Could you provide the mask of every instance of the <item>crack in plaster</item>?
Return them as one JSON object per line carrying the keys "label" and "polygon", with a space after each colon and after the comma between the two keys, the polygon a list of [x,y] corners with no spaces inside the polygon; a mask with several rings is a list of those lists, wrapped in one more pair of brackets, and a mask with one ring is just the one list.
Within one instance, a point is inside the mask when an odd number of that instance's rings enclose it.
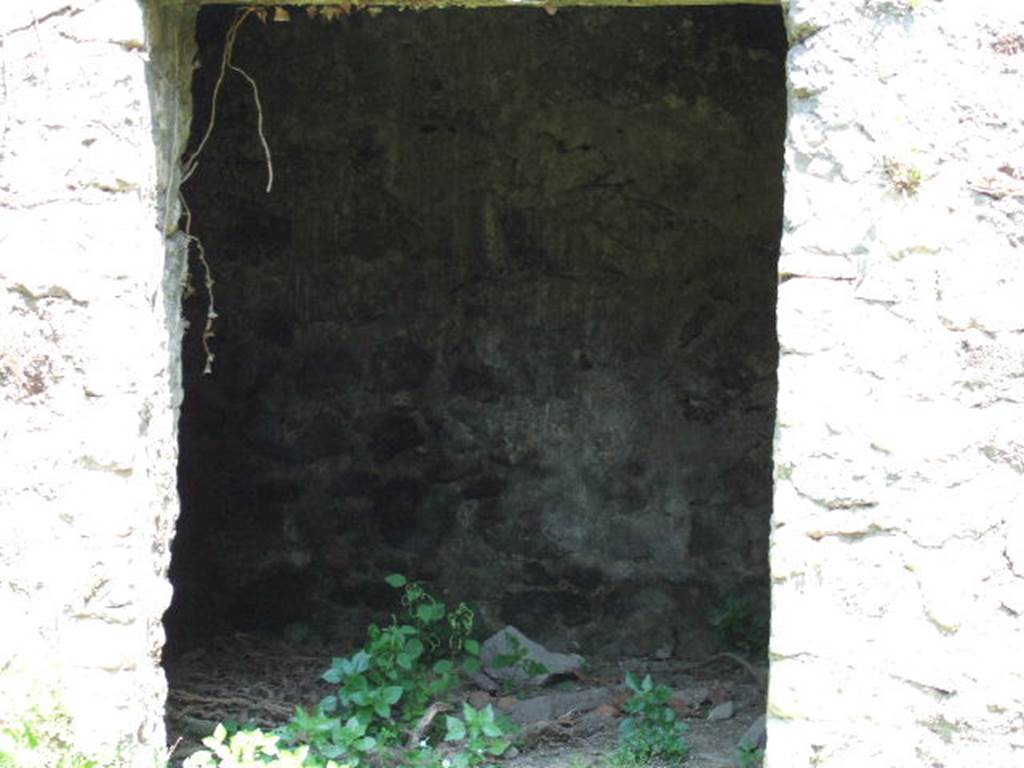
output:
{"label": "crack in plaster", "polygon": [[73,17],[82,12],[82,8],[75,8],[69,4],[37,18],[33,15],[32,21],[21,26],[12,28],[5,31],[2,36],[23,32],[30,30],[37,29],[39,25],[54,18],[65,16]]}
{"label": "crack in plaster", "polygon": [[1007,567],[1013,577],[1015,578],[1024,580],[1024,572],[1017,570],[1017,567],[1010,555],[1008,547],[1004,547],[1002,551],[1003,558],[1005,559]]}
{"label": "crack in plaster", "polygon": [[82,456],[79,463],[85,468],[91,470],[105,472],[109,472],[120,477],[130,477],[133,473],[132,467],[125,467],[112,462],[101,462],[90,456]]}
{"label": "crack in plaster", "polygon": [[9,293],[14,293],[21,297],[28,308],[36,313],[38,301],[46,299],[66,300],[79,307],[88,307],[89,301],[76,299],[67,289],[60,286],[54,285],[40,292],[34,292],[21,283],[17,283],[7,289]]}
{"label": "crack in plaster", "polygon": [[[868,509],[876,507],[880,504],[876,500],[857,499],[846,497],[835,497],[831,499],[827,499],[815,497],[804,491],[790,478],[790,484],[798,496],[811,502],[817,506],[830,511],[841,510],[849,510]],[[831,456],[825,456],[825,458],[835,458]]]}
{"label": "crack in plaster", "polygon": [[864,530],[846,531],[837,530],[815,531],[808,531],[805,535],[815,541],[819,541],[825,538],[835,538],[846,543],[851,543],[878,536],[898,534],[906,534],[900,528],[884,528],[871,522]]}

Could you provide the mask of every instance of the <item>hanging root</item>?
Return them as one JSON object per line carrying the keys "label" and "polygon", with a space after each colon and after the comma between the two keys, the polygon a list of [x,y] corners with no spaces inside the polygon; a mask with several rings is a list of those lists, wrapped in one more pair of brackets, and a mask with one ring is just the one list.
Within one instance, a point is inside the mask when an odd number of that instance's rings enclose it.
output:
{"label": "hanging root", "polygon": [[196,253],[204,271],[204,284],[207,296],[207,314],[202,336],[202,344],[205,356],[204,375],[211,374],[215,356],[210,343],[214,336],[214,323],[217,317],[214,299],[214,281],[209,263],[206,257],[204,246],[199,238],[191,234],[191,212],[186,203],[183,196],[181,196],[181,204],[183,208],[185,221],[184,232],[189,243],[194,243],[196,247]]}
{"label": "hanging root", "polygon": [[214,129],[219,95],[226,73],[229,68],[244,77],[252,88],[257,112],[257,131],[264,152],[268,173],[266,192],[271,192],[273,180],[273,169],[270,149],[263,132],[263,112],[257,84],[251,76],[232,62],[233,49],[239,28],[248,16],[253,13],[259,14],[262,10],[249,7],[239,11],[227,31],[220,69],[212,91],[210,120],[200,142],[188,159],[184,161],[181,184],[185,183],[194,173],[198,165],[198,159],[205,147]]}
{"label": "hanging root", "polygon": [[215,335],[214,324],[218,316],[215,307],[212,272],[201,240],[191,233],[192,219],[191,212],[182,193],[182,188],[195,172],[198,166],[198,161],[215,127],[219,95],[227,70],[231,69],[245,79],[251,88],[257,113],[257,132],[265,157],[268,177],[265,190],[268,194],[272,189],[274,174],[270,149],[263,130],[263,110],[256,81],[246,72],[232,62],[233,49],[239,28],[248,16],[254,13],[261,19],[265,19],[265,10],[251,7],[239,10],[227,31],[219,72],[212,91],[210,117],[207,127],[194,151],[183,163],[181,180],[179,186],[179,198],[184,214],[184,233],[189,243],[195,245],[195,252],[204,272],[204,285],[207,296],[207,314],[202,336],[202,344],[205,356],[204,375],[212,374],[215,355],[210,344]]}
{"label": "hanging root", "polygon": [[263,132],[263,113],[257,83],[250,75],[240,68],[233,64],[230,64],[230,68],[245,78],[252,88],[254,101],[257,111],[257,132],[264,151],[267,166],[268,178],[265,191],[269,193],[272,187],[274,175],[269,146]]}

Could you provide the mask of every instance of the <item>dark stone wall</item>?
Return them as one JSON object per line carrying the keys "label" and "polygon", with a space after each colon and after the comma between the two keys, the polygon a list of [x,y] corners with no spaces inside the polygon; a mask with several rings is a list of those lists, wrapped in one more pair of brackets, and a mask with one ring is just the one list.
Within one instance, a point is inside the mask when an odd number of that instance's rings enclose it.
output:
{"label": "dark stone wall", "polygon": [[[748,594],[767,612],[767,550],[777,353],[775,334],[776,266],[781,225],[785,39],[779,9],[738,7],[713,9],[465,10],[358,13],[327,24],[296,10],[290,23],[244,22],[233,58],[258,84],[275,181],[269,195],[251,90],[238,74],[227,72],[212,136],[185,192],[216,280],[215,368],[205,377],[199,335],[206,309],[201,267],[193,262],[180,463],[182,512],[171,571],[177,594],[167,621],[171,642],[227,629],[279,628],[299,622],[339,635],[387,603],[381,576],[396,570],[425,580],[446,597],[471,601],[489,626],[510,622],[541,641],[594,653],[644,653],[672,644],[679,653],[708,643],[708,611],[728,593]],[[200,15],[193,146],[205,127],[231,9],[211,7]]]}

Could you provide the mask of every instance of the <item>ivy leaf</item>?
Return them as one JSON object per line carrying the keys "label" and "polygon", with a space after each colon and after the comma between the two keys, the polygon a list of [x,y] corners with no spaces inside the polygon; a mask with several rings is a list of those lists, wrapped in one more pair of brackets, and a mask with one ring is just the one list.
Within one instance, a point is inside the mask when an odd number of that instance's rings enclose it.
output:
{"label": "ivy leaf", "polygon": [[408,582],[405,576],[395,573],[387,576],[385,580],[387,584],[394,588],[401,588],[407,585]]}

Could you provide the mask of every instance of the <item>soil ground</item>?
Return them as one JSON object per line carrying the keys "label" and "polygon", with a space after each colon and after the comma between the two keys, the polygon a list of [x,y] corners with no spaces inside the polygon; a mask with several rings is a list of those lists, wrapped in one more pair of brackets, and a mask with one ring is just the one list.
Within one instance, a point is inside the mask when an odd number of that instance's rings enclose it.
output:
{"label": "soil ground", "polygon": [[[626,659],[592,664],[583,675],[540,689],[516,691],[514,696],[498,694],[492,698],[497,710],[528,698],[559,692],[568,694],[601,688],[609,689],[608,701],[596,707],[572,709],[555,718],[526,724],[518,746],[500,763],[507,768],[601,768],[614,752],[622,705],[629,697],[622,683],[626,673],[649,674],[676,690],[675,707],[688,727],[691,752],[686,764],[690,768],[725,768],[733,765],[739,737],[764,710],[764,691],[748,670],[727,657],[711,661],[671,659]],[[329,666],[332,657],[348,651],[313,640],[299,643],[238,634],[214,640],[210,645],[165,663],[169,684],[167,723],[170,744],[175,744],[171,766],[179,767],[186,757],[201,746],[201,738],[219,722],[255,723],[266,728],[280,726],[293,714],[296,703],[311,707],[333,689],[319,677]],[[735,716],[724,720],[708,721],[708,710],[725,700],[735,702]],[[462,695],[473,697],[478,706],[487,698],[485,693],[468,688]]]}

